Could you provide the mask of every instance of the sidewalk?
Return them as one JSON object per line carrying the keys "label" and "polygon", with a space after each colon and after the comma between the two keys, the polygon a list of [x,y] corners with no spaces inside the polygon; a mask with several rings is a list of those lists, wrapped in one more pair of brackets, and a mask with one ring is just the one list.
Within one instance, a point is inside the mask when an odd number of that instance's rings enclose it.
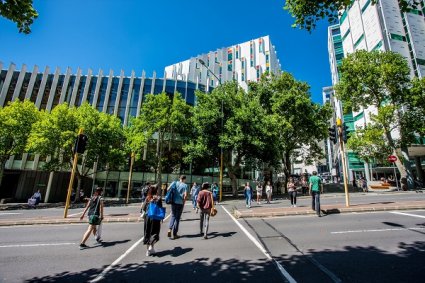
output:
{"label": "sidewalk", "polygon": [[[379,194],[370,193],[362,198],[354,197],[350,199],[350,207],[345,206],[344,194],[325,194],[321,196],[321,211],[325,214],[332,214],[358,212],[368,212],[400,210],[425,209],[425,194],[416,194],[415,200],[395,200],[397,199],[385,200],[380,199]],[[216,206],[220,210],[222,205],[233,212],[234,216],[238,218],[269,217],[303,215],[314,215],[316,212],[311,210],[311,198],[307,196],[298,197],[297,207],[290,207],[290,202],[287,198],[273,199],[271,204],[262,203],[258,205],[254,200],[250,209],[245,207],[245,202],[243,199],[227,200]],[[80,220],[79,215],[69,214],[66,219],[61,215],[49,216],[18,217],[13,219],[0,219],[0,226],[27,225],[58,224],[87,224],[87,219]],[[130,212],[132,213],[110,214],[106,213],[103,223],[120,222],[141,222],[142,220],[138,213]],[[63,207],[63,204],[45,204],[49,207]],[[12,213],[11,210],[2,210],[1,212],[5,214]],[[8,204],[12,206],[18,206],[23,204]]]}

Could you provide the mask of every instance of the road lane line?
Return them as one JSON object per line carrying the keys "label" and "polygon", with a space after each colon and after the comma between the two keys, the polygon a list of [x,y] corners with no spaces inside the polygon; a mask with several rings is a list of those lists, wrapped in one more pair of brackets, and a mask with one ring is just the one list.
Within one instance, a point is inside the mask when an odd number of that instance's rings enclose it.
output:
{"label": "road lane line", "polygon": [[12,248],[27,247],[31,247],[48,246],[54,246],[71,245],[76,245],[76,243],[47,243],[45,244],[24,244],[6,245],[0,245],[0,248]]}
{"label": "road lane line", "polygon": [[332,234],[340,234],[359,233],[378,232],[403,231],[406,230],[425,230],[425,228],[419,227],[414,227],[410,228],[397,228],[379,229],[373,229],[355,230],[339,231],[329,232]]}
{"label": "road lane line", "polygon": [[0,213],[0,217],[2,215],[19,215],[23,213]]}
{"label": "road lane line", "polygon": [[413,214],[400,212],[396,211],[391,212],[389,213],[395,214],[409,216],[420,218],[425,218],[425,216]]}
{"label": "road lane line", "polygon": [[82,212],[78,212],[80,213],[69,214],[68,217],[71,217],[76,216],[82,214]]}
{"label": "road lane line", "polygon": [[[97,277],[92,280],[88,281],[91,282],[97,282],[103,279],[104,279],[105,275],[116,265],[119,263],[129,254],[142,242],[144,237],[142,237],[135,243],[123,254],[118,258],[111,264],[102,271]],[[171,215],[171,212],[164,220],[164,221],[168,219]]]}
{"label": "road lane line", "polygon": [[285,269],[281,264],[274,259],[271,255],[259,242],[254,236],[247,231],[245,227],[244,227],[235,219],[233,215],[231,215],[225,207],[221,205],[221,206],[224,210],[238,226],[246,235],[259,249],[268,259],[273,261],[275,263],[279,270],[282,276],[291,283],[295,283],[297,282]]}

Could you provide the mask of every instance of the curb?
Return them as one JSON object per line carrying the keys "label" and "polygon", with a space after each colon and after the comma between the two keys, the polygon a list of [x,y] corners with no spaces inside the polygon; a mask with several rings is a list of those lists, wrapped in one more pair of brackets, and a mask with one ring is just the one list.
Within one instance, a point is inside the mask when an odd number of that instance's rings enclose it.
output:
{"label": "curb", "polygon": [[[346,213],[363,212],[370,212],[387,211],[400,210],[425,209],[425,204],[413,204],[411,205],[399,205],[380,207],[357,207],[353,208],[349,207],[337,208],[328,208],[320,210],[326,215]],[[271,212],[258,212],[252,211],[246,212],[242,212],[236,209],[234,211],[234,216],[237,218],[263,218],[267,217],[288,216],[311,215],[315,215],[317,212],[310,210],[306,210],[296,211],[292,210]]]}
{"label": "curb", "polygon": [[[45,225],[68,224],[88,224],[87,221],[83,221],[77,218],[64,218],[62,219],[29,219],[5,221],[0,221],[0,227],[11,226],[34,225]],[[129,222],[143,222],[139,217],[124,217],[122,218],[107,218],[102,221],[105,223],[115,223],[120,222],[124,223]]]}

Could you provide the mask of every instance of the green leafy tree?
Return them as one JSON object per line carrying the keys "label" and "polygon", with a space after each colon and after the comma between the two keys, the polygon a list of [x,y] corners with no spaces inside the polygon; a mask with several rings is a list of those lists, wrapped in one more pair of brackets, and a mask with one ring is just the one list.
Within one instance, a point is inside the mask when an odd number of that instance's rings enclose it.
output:
{"label": "green leafy tree", "polygon": [[260,82],[250,84],[251,90],[259,96],[263,106],[266,110],[268,116],[271,122],[271,138],[266,139],[268,142],[267,147],[268,151],[278,158],[281,163],[284,175],[288,178],[292,171],[291,165],[293,160],[301,158],[304,162],[309,163],[318,158],[323,156],[323,153],[317,142],[326,139],[328,123],[331,113],[329,105],[322,106],[312,102],[309,91],[310,87],[307,83],[298,81],[289,73],[285,72],[278,76],[274,75],[269,75],[263,76]]}
{"label": "green leafy tree", "polygon": [[[410,71],[406,61],[401,55],[393,52],[385,52],[375,51],[369,52],[362,50],[349,55],[343,62],[340,68],[341,72],[341,78],[336,87],[337,96],[340,100],[349,102],[355,112],[371,107],[377,110],[377,114],[371,114],[371,125],[382,129],[383,133],[383,138],[387,147],[391,148],[391,153],[397,156],[398,160],[395,163],[400,173],[402,178],[406,178],[410,188],[413,184],[413,181],[410,170],[407,146],[413,142],[414,129],[405,127],[403,128],[404,115],[416,107],[411,102],[411,86]],[[395,132],[400,132],[400,137],[394,134]]]}
{"label": "green leafy tree", "polygon": [[2,181],[5,165],[10,156],[17,154],[21,154],[24,152],[32,126],[39,118],[39,112],[32,102],[25,100],[24,102],[18,101],[8,103],[8,105],[0,109],[0,186]]}
{"label": "green leafy tree", "polygon": [[213,160],[220,155],[221,149],[223,150],[223,163],[231,180],[233,196],[237,194],[237,178],[240,171],[242,162],[251,158],[257,158],[261,152],[266,151],[266,144],[265,140],[268,134],[268,124],[265,118],[265,113],[258,98],[240,89],[235,82],[229,82],[215,89],[209,94],[198,92],[196,93],[197,103],[193,110],[194,111],[192,121],[194,128],[196,139],[191,139],[184,149],[188,154],[187,160],[202,159],[208,159]]}
{"label": "green leafy tree", "polygon": [[[327,18],[330,23],[336,23],[338,19],[338,15],[339,11],[349,8],[352,4],[354,0],[286,0],[285,3],[284,9],[289,11],[289,12],[295,19],[293,27],[297,26],[308,31],[315,30],[316,24],[319,20]],[[399,2],[402,11],[408,11],[411,7],[415,7],[422,1],[418,0],[400,0]],[[379,0],[372,0],[372,5],[376,4]]]}
{"label": "green leafy tree", "polygon": [[84,134],[88,136],[88,141],[85,153],[79,157],[80,161],[76,173],[78,183],[76,189],[77,193],[81,187],[82,177],[88,175],[90,169],[92,169],[96,161],[100,164],[109,164],[111,168],[118,168],[124,161],[124,154],[123,145],[124,135],[120,120],[116,117],[108,114],[99,112],[87,103],[83,103],[80,107],[76,108],[63,104],[57,106],[49,113],[45,112],[42,119],[34,125],[28,145],[28,149],[32,151],[49,157],[46,162],[44,169],[52,171],[68,170],[72,168],[74,143],[80,128],[84,129]]}
{"label": "green leafy tree", "polygon": [[31,29],[30,27],[33,22],[38,16],[37,12],[33,6],[33,0],[0,0],[0,15],[16,23],[20,33],[21,32],[27,34],[31,33]]}
{"label": "green leafy tree", "polygon": [[190,107],[181,96],[179,93],[172,95],[165,93],[155,95],[151,94],[146,96],[146,100],[143,104],[140,116],[133,120],[130,128],[127,133],[130,135],[129,142],[129,146],[136,152],[147,143],[148,139],[155,137],[157,142],[156,151],[156,162],[157,182],[161,185],[164,156],[164,152],[167,140],[169,144],[174,140],[185,135],[189,128]]}

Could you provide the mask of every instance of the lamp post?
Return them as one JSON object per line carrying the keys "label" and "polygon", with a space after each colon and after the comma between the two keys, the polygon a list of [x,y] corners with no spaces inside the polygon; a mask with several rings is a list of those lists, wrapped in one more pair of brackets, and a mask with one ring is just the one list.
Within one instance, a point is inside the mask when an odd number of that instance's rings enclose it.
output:
{"label": "lamp post", "polygon": [[[223,149],[224,148],[220,147],[220,181],[219,198],[219,202],[221,202],[222,198],[223,178]],[[207,72],[209,72],[216,78],[219,83],[220,86],[222,86],[222,83],[220,78],[213,72],[212,72],[206,64],[202,59],[197,59],[199,63],[207,69]],[[224,117],[223,106],[223,98],[221,101],[221,128],[223,134],[223,121]]]}

